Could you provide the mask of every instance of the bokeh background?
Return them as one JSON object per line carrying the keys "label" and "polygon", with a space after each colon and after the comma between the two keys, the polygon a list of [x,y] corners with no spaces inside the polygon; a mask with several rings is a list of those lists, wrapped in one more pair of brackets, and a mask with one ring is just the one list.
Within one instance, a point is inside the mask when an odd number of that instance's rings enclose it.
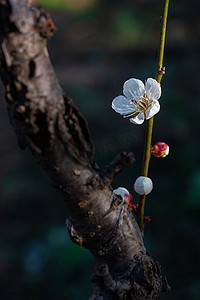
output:
{"label": "bokeh background", "polygon": [[[87,118],[96,151],[96,161],[100,167],[104,167],[120,151],[134,151],[136,162],[127,168],[113,182],[112,187],[125,186],[132,194],[136,204],[137,196],[133,190],[133,183],[140,173],[144,139],[145,125],[135,126],[122,118],[111,109],[111,102],[114,97],[121,94],[124,81],[132,77],[144,80],[150,77],[154,77],[159,33],[159,19],[161,14],[163,1],[149,0],[109,0],[46,0],[36,2],[49,10],[57,28],[55,35],[48,42],[49,51],[56,73],[63,88]],[[200,144],[199,140],[200,124],[200,94],[199,81],[200,59],[200,2],[196,0],[171,1],[169,14],[164,64],[166,68],[166,74],[163,78],[162,85],[161,112],[155,117],[153,142],[164,141],[170,145],[170,155],[164,159],[151,158],[150,175],[154,183],[154,191],[147,197],[146,214],[151,216],[151,223],[146,226],[145,237],[145,244],[148,249],[162,265],[162,271],[167,277],[172,289],[171,293],[161,295],[158,299],[183,299],[196,300],[200,299],[199,253],[200,247],[199,215],[200,207]],[[86,300],[92,292],[93,287],[90,281],[94,263],[93,258],[87,250],[79,248],[70,241],[65,225],[66,211],[42,170],[38,166],[28,150],[22,152],[18,147],[16,138],[7,116],[3,87],[0,86],[0,244],[0,299],[5,300],[54,300]]]}

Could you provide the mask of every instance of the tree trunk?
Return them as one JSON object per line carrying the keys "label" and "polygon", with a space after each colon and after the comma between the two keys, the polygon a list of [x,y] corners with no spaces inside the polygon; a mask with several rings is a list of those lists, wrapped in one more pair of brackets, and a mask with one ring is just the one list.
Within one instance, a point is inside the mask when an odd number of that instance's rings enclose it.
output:
{"label": "tree trunk", "polygon": [[31,7],[27,0],[0,0],[0,69],[2,81],[5,87],[9,118],[14,128],[21,148],[29,147],[39,163],[50,179],[52,184],[59,194],[66,207],[68,216],[67,223],[68,230],[72,241],[90,250],[95,258],[96,265],[92,280],[95,284],[94,293],[89,300],[132,299],[143,299],[154,298],[162,292],[170,290],[165,277],[161,275],[159,263],[154,261],[151,255],[147,253],[143,243],[143,238],[134,217],[120,197],[112,193],[111,181],[127,164],[133,162],[134,158],[132,153],[121,153],[102,171],[95,165],[93,146],[86,121],[69,97],[65,96],[55,76],[48,54],[46,46],[46,39],[54,33],[55,27],[50,17],[45,11]]}

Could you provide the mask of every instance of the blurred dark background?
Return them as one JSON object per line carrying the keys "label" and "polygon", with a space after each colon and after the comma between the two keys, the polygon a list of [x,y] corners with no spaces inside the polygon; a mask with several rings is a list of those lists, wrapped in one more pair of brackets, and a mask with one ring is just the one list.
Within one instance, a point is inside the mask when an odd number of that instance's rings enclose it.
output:
{"label": "blurred dark background", "polygon": [[[111,102],[114,97],[121,94],[124,81],[132,77],[144,80],[155,75],[156,59],[159,35],[159,19],[161,14],[163,1],[131,0],[112,1],[98,0],[45,0],[37,2],[49,10],[57,28],[57,33],[47,42],[53,65],[62,87],[80,109],[87,119],[96,150],[96,160],[100,167],[104,167],[120,150],[134,151],[136,162],[127,168],[113,182],[113,187],[124,186],[131,192],[136,204],[138,198],[133,189],[133,183],[140,173],[144,139],[145,125],[137,126],[122,118],[111,109]],[[153,142],[164,141],[170,145],[170,155],[164,159],[151,158],[149,175],[154,183],[154,191],[147,197],[146,214],[151,216],[151,223],[146,226],[145,235],[145,244],[148,249],[162,265],[162,273],[166,275],[172,288],[171,294],[162,294],[158,299],[183,299],[196,300],[200,299],[199,253],[200,249],[199,213],[200,209],[200,145],[199,141],[200,121],[200,87],[199,83],[200,57],[200,2],[196,0],[171,1],[169,14],[164,64],[167,72],[162,81],[161,112],[155,117]],[[5,300],[54,300],[86,300],[92,292],[93,287],[90,281],[94,264],[93,259],[89,252],[76,246],[70,241],[65,225],[66,211],[42,170],[38,166],[28,150],[22,152],[18,147],[16,138],[7,116],[3,87],[0,86],[0,255],[0,299]]]}

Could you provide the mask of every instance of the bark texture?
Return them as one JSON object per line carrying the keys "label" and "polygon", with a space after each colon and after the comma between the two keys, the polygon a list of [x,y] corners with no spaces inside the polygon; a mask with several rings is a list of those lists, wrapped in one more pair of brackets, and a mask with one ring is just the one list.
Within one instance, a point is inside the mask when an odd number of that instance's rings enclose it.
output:
{"label": "bark texture", "polygon": [[67,225],[72,241],[83,247],[88,248],[94,256],[96,264],[92,280],[95,284],[94,293],[89,300],[134,299],[145,299],[157,297],[160,293],[169,290],[166,278],[161,275],[159,263],[154,260],[144,247],[142,235],[134,218],[126,205],[119,196],[114,195],[110,186],[112,179],[129,163],[134,162],[133,153],[120,153],[103,171],[97,168],[94,161],[94,152],[86,120],[75,106],[70,98],[65,96],[57,80],[51,64],[46,46],[46,39],[54,33],[55,27],[49,15],[41,9],[31,7],[27,0],[0,0],[0,69],[2,81],[5,87],[9,118],[14,128],[21,148],[29,147],[39,163],[50,179],[52,184],[58,192],[66,207],[68,216]]}

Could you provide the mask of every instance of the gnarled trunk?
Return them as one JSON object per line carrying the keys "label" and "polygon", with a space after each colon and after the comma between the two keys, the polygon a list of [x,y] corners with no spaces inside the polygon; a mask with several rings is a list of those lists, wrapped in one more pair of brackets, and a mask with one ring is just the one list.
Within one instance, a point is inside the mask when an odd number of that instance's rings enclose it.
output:
{"label": "gnarled trunk", "polygon": [[161,274],[159,264],[147,253],[143,243],[142,235],[132,214],[119,196],[113,194],[110,185],[113,178],[129,163],[134,162],[133,153],[121,153],[102,171],[94,163],[94,151],[86,121],[69,97],[65,96],[57,80],[50,62],[46,46],[46,38],[54,32],[55,28],[49,15],[44,10],[32,8],[27,0],[0,0],[0,68],[1,76],[6,92],[6,98],[10,120],[15,130],[21,148],[29,147],[39,163],[50,179],[52,184],[59,194],[66,207],[68,216],[67,225],[72,241],[83,247],[88,248],[95,257],[96,265],[92,280],[95,284],[94,292],[90,299],[146,299],[158,296],[161,292],[169,290],[166,280]]}

